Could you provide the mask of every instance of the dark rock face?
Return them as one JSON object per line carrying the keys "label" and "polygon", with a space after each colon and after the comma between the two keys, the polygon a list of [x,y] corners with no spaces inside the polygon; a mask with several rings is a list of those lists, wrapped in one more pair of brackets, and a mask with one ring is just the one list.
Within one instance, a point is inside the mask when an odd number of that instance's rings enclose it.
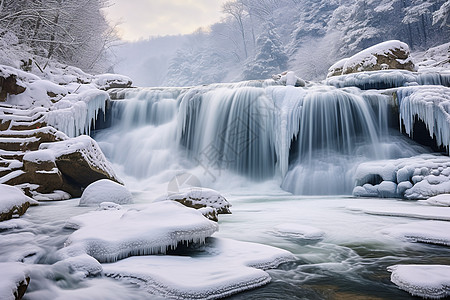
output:
{"label": "dark rock face", "polygon": [[23,93],[26,89],[26,88],[18,84],[16,76],[11,74],[7,77],[4,77],[0,76],[0,102],[2,102],[6,101],[7,95],[11,94],[15,95]]}
{"label": "dark rock face", "polygon": [[14,296],[16,300],[21,300],[23,297],[27,289],[30,282],[30,277],[26,277],[26,278],[24,281],[20,282],[18,286],[16,291],[14,291]]}

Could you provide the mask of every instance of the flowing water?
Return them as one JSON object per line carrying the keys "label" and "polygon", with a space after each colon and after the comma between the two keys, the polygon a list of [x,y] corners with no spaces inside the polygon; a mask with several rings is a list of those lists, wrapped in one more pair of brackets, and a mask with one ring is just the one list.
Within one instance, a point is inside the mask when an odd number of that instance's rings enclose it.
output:
{"label": "flowing water", "polygon": [[[368,215],[350,210],[352,204],[413,206],[418,204],[391,199],[358,199],[350,197],[355,182],[354,171],[358,164],[365,161],[412,156],[426,150],[413,144],[389,127],[389,97],[377,93],[315,85],[305,88],[270,86],[254,82],[245,84],[222,85],[177,89],[138,89],[122,93],[125,99],[112,102],[109,116],[111,127],[96,132],[95,138],[139,203],[148,203],[160,195],[194,185],[218,189],[233,205],[231,215],[221,215],[217,236],[266,244],[290,250],[298,259],[269,272],[273,280],[267,286],[230,297],[236,299],[411,299],[408,294],[397,289],[390,281],[385,267],[400,263],[450,263],[450,252],[444,247],[410,243],[393,239],[380,232],[383,228],[412,221],[406,218]],[[43,269],[36,269],[26,299],[49,299],[57,295],[66,299],[143,299],[149,296],[135,286],[105,278],[80,279],[74,274],[63,274],[47,267],[57,260],[54,254],[72,231],[62,228],[66,219],[89,210],[77,206],[77,199],[63,202],[44,204],[31,210],[21,219],[33,223],[25,229],[13,229],[0,233],[4,235],[18,234],[27,241],[26,248],[20,242],[1,245],[0,261],[4,261],[12,253],[24,256],[24,260],[40,264]],[[313,226],[325,232],[324,238],[308,241],[278,234],[273,230],[276,225],[291,223]]]}

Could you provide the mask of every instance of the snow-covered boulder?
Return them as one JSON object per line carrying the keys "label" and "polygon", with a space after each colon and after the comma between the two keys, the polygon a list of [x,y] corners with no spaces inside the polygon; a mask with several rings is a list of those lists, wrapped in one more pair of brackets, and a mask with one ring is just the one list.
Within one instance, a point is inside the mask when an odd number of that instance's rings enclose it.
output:
{"label": "snow-covered boulder", "polygon": [[375,161],[360,164],[355,173],[355,178],[357,185],[353,191],[354,195],[360,197],[396,197],[414,200],[424,199],[441,194],[450,193],[450,157],[428,154],[422,155],[394,160]]}
{"label": "snow-covered boulder", "polygon": [[95,211],[69,219],[65,227],[79,229],[70,235],[61,251],[61,255],[70,257],[86,253],[94,257],[100,262],[113,262],[134,255],[146,255],[164,253],[170,248],[175,249],[179,243],[204,243],[206,238],[219,229],[216,223],[205,218],[199,211],[184,206],[173,201],[165,201],[150,204],[141,210],[107,210]]}
{"label": "snow-covered boulder", "polygon": [[280,84],[288,86],[304,87],[306,86],[306,82],[302,79],[297,76],[296,75],[293,71],[286,71],[280,74],[274,75],[273,74],[272,78],[274,81]]}
{"label": "snow-covered boulder", "polygon": [[438,299],[450,296],[450,266],[446,265],[396,265],[388,267],[388,271],[391,272],[391,281],[399,287],[399,288],[408,292],[414,296],[430,299]]}
{"label": "snow-covered boulder", "polygon": [[23,263],[13,262],[9,262],[3,263],[3,261],[0,265],[1,274],[0,287],[0,299],[4,300],[8,300],[21,299],[25,293],[30,282],[30,276],[29,267]]}
{"label": "snow-covered boulder", "polygon": [[100,74],[102,75],[97,75],[95,76],[93,81],[94,83],[99,89],[106,90],[113,88],[128,88],[132,86],[132,80],[128,77],[123,75],[115,74]]}
{"label": "snow-covered boulder", "polygon": [[16,216],[22,215],[26,212],[30,205],[38,203],[32,199],[28,197],[19,189],[15,187],[3,184],[0,184],[0,221],[8,220]]}
{"label": "snow-covered boulder", "polygon": [[155,201],[171,200],[176,201],[188,207],[197,209],[206,207],[210,207],[216,210],[218,214],[231,214],[230,208],[231,204],[218,192],[214,190],[206,188],[195,187],[182,190],[176,193],[170,193],[167,195],[159,198]]}
{"label": "snow-covered boulder", "polygon": [[[63,141],[51,143],[45,143],[40,145],[40,150],[48,150],[52,152],[55,159],[56,166],[66,179],[65,184],[72,186],[69,192],[73,197],[81,196],[81,191],[89,185],[97,180],[106,179],[121,183],[121,182],[115,174],[110,164],[105,157],[97,143],[93,139],[88,136],[83,135]],[[64,186],[60,189],[64,190]]]}
{"label": "snow-covered boulder", "polygon": [[217,299],[222,298],[267,284],[271,281],[269,274],[263,270],[277,267],[281,263],[295,260],[294,256],[288,251],[265,245],[220,238],[209,238],[205,245],[198,248],[200,256],[144,256],[128,258],[115,263],[104,265],[104,274],[109,277],[132,282],[138,282],[139,287],[156,296],[163,295],[168,298],[179,299]]}
{"label": "snow-covered boulder", "polygon": [[[328,77],[332,76],[349,74],[358,72],[371,71],[394,69],[402,69],[410,71],[417,71],[410,55],[409,47],[407,44],[397,40],[390,40],[370,47],[344,60],[341,60],[332,66],[329,70]],[[342,69],[342,73],[338,72]]]}
{"label": "snow-covered boulder", "polygon": [[113,181],[106,179],[102,179],[92,183],[84,190],[79,202],[79,206],[98,206],[104,202],[110,202],[122,205],[125,204],[129,204],[133,202],[132,195],[124,186]]}
{"label": "snow-covered boulder", "polygon": [[81,273],[83,277],[99,275],[103,270],[101,264],[93,257],[86,254],[81,255],[67,258],[63,260],[57,262],[53,265],[53,269],[58,271],[62,273]]}

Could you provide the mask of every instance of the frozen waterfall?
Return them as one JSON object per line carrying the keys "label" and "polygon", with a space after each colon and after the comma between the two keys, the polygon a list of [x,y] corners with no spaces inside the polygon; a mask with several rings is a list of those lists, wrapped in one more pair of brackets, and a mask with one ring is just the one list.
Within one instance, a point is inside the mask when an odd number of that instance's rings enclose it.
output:
{"label": "frozen waterfall", "polygon": [[221,176],[238,176],[257,181],[275,179],[285,190],[298,194],[351,194],[354,184],[353,172],[359,163],[370,160],[401,157],[403,152],[397,144],[389,140],[387,116],[389,97],[380,93],[360,90],[356,88],[339,88],[323,85],[311,85],[305,88],[278,86],[253,81],[248,83],[223,84],[186,88],[152,88],[113,91],[121,100],[113,100],[111,111],[111,128],[100,131],[96,137],[107,156],[128,175],[141,179],[150,178],[159,182],[167,182],[182,170],[206,177],[212,182]]}

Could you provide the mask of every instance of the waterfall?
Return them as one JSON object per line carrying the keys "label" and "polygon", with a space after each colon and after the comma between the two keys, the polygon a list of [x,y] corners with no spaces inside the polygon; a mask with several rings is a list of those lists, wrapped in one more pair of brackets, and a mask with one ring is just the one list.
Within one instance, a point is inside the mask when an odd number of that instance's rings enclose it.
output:
{"label": "waterfall", "polygon": [[352,170],[363,161],[401,156],[401,151],[386,140],[388,119],[387,114],[389,97],[375,92],[364,92],[356,88],[339,88],[323,85],[312,85],[306,88],[271,86],[262,82],[252,82],[236,84],[221,84],[188,88],[148,89],[137,89],[123,94],[125,99],[112,101],[112,127],[99,133],[96,138],[108,157],[128,175],[143,179],[151,177],[162,182],[167,181],[180,170],[202,170],[203,175],[220,176],[221,171],[242,176],[255,181],[277,179],[284,190],[298,194],[350,194],[354,185]]}

